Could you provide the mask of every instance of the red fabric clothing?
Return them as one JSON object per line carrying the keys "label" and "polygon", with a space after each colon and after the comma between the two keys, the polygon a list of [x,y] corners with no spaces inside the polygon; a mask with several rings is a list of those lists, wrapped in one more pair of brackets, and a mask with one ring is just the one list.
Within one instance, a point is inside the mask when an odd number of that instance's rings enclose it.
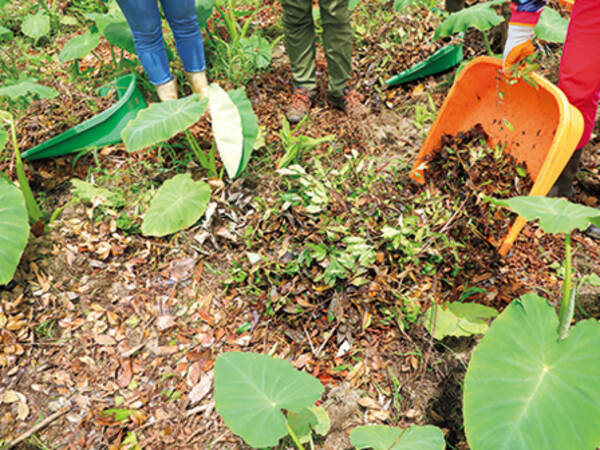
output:
{"label": "red fabric clothing", "polygon": [[593,130],[600,98],[600,2],[596,0],[576,0],[572,12],[566,40],[563,51],[559,72],[559,87],[564,92],[571,103],[580,110],[584,118],[585,125],[583,135],[577,148],[582,147],[588,143]]}
{"label": "red fabric clothing", "polygon": [[537,23],[542,10],[546,2],[545,0],[529,0],[517,1],[513,0],[511,5],[512,13],[510,20],[510,23],[516,25],[522,25],[534,27]]}

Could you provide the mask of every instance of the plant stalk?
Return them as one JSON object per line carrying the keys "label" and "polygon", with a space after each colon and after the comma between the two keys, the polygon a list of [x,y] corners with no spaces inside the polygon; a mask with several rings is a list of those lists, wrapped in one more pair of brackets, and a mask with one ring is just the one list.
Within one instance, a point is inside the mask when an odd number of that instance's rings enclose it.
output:
{"label": "plant stalk", "polygon": [[23,162],[20,153],[17,140],[15,123],[13,118],[11,117],[9,121],[11,132],[11,137],[16,160],[16,166],[17,178],[24,197],[29,217],[34,223],[40,220],[43,216],[32,192],[24,170]]}
{"label": "plant stalk", "polygon": [[[571,234],[566,232],[565,237],[565,275],[563,289],[563,297],[559,314],[559,331],[562,323],[563,325],[567,317],[569,310],[569,305],[572,294],[572,264],[571,241]],[[566,324],[566,332],[568,329],[569,324]]]}
{"label": "plant stalk", "polygon": [[487,51],[490,56],[494,56],[489,40],[485,31],[482,31],[483,36]]}
{"label": "plant stalk", "polygon": [[286,427],[291,438],[294,443],[299,450],[305,450],[303,446],[300,442],[297,436],[289,424],[287,420],[286,421]]}

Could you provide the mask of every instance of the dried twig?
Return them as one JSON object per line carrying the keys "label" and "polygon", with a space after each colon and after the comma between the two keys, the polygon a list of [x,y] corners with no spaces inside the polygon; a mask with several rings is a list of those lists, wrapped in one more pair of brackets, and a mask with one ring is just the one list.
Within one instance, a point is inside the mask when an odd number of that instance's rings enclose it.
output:
{"label": "dried twig", "polygon": [[9,443],[7,449],[10,449],[14,447],[18,444],[30,437],[34,434],[47,426],[59,418],[70,410],[71,410],[71,406],[65,406],[59,410],[49,416],[41,422],[40,422],[23,434],[16,439]]}

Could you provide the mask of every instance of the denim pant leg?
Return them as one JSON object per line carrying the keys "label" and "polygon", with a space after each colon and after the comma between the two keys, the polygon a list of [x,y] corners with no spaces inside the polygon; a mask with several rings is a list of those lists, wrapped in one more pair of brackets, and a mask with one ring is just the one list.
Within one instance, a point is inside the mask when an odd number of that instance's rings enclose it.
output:
{"label": "denim pant leg", "polygon": [[151,82],[155,85],[164,84],[172,79],[169,68],[169,64],[166,52],[164,47],[160,13],[159,12],[157,0],[116,0],[126,18],[132,32],[138,56]]}
{"label": "denim pant leg", "polygon": [[197,72],[204,71],[206,67],[202,36],[197,19],[194,0],[161,0],[163,10],[173,33],[178,53],[182,61],[185,71],[190,72]]}

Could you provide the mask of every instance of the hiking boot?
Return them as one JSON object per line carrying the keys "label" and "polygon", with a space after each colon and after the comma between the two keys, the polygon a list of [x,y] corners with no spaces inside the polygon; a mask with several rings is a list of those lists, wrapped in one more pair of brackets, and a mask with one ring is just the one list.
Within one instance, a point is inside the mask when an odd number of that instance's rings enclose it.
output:
{"label": "hiking boot", "polygon": [[309,112],[316,94],[315,90],[309,90],[305,88],[299,87],[294,90],[294,92],[292,96],[291,103],[286,112],[286,117],[289,122],[293,124],[302,120]]}
{"label": "hiking boot", "polygon": [[349,115],[356,116],[365,115],[367,111],[365,107],[362,103],[364,100],[364,96],[353,89],[346,89],[343,96],[339,97],[334,95],[330,92],[327,97],[328,104],[333,107],[342,111]]}
{"label": "hiking boot", "polygon": [[586,230],[584,233],[589,237],[596,240],[600,240],[600,228],[594,225],[590,225]]}

